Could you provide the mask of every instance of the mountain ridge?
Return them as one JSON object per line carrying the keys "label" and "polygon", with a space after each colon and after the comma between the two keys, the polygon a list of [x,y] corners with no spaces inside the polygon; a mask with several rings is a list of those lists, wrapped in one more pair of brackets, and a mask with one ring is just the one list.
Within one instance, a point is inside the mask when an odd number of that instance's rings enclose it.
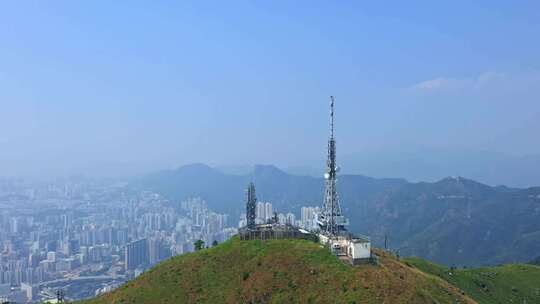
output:
{"label": "mountain ridge", "polygon": [[[383,246],[385,237],[393,250],[397,250],[406,255],[416,255],[442,264],[475,266],[514,262],[527,262],[540,255],[540,187],[523,188],[493,187],[462,177],[448,177],[433,183],[425,182],[412,183],[402,179],[385,178],[380,179],[359,175],[344,174],[338,177],[338,189],[344,214],[351,219],[350,231],[371,235],[376,246]],[[300,206],[321,206],[324,188],[324,178],[291,175],[273,165],[261,165],[254,167],[251,173],[244,175],[231,175],[201,164],[196,164],[153,174],[134,181],[131,186],[149,189],[165,195],[174,202],[197,196],[204,198],[212,210],[229,214],[232,225],[236,222],[244,208],[244,188],[247,183],[253,181],[257,187],[257,197],[262,201],[270,201],[279,212],[292,212],[299,214]]]}

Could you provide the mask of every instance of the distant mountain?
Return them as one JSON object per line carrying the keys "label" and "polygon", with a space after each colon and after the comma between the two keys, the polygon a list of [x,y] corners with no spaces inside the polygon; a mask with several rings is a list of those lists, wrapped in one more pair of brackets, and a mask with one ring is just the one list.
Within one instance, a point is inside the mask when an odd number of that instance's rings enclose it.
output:
{"label": "distant mountain", "polygon": [[246,175],[253,171],[254,167],[255,166],[249,165],[223,165],[221,166],[214,167],[221,172],[226,174],[237,175]]}
{"label": "distant mountain", "polygon": [[[371,235],[375,245],[382,246],[386,235],[391,249],[398,250],[404,255],[415,255],[448,265],[489,265],[512,262],[527,262],[540,255],[540,187],[523,189],[510,188],[502,186],[493,187],[463,178],[446,178],[434,183],[410,183],[403,179],[379,179],[358,175],[340,175],[338,185],[343,210],[351,222],[350,231]],[[271,165],[256,165],[250,174],[240,175],[226,174],[202,164],[183,166],[176,170],[163,171],[135,180],[131,186],[154,190],[177,202],[196,195],[204,198],[212,209],[230,214],[230,224],[235,225],[244,209],[244,189],[249,181],[256,183],[258,200],[271,202],[279,212],[294,212],[298,215],[301,206],[321,206],[325,181],[321,178],[291,175]]]}
{"label": "distant mountain", "polygon": [[[368,203],[368,207],[362,206],[365,212],[356,214],[355,220],[360,223],[358,229],[375,235],[387,233],[394,248],[400,248],[403,253],[409,255],[416,255],[449,265],[485,265],[514,262],[525,262],[540,254],[540,188],[511,190],[507,188],[491,187],[464,178],[447,178],[435,183],[416,183],[406,184],[391,192],[381,193],[379,197]],[[351,210],[359,210],[353,206]]]}
{"label": "distant mountain", "polygon": [[241,206],[239,204],[243,199],[243,190],[245,182],[245,176],[227,175],[217,170],[203,164],[193,164],[180,167],[176,170],[167,170],[148,175],[138,179],[131,183],[131,186],[151,189],[168,197],[173,200],[178,201],[193,197],[201,197],[205,199],[211,208],[217,211],[238,214]]}
{"label": "distant mountain", "polygon": [[[258,200],[269,201],[281,212],[299,212],[301,206],[321,206],[324,187],[323,179],[306,176],[291,175],[271,165],[256,165],[250,173],[246,175],[225,174],[218,170],[202,164],[193,164],[180,167],[176,170],[163,171],[145,176],[132,182],[132,186],[151,189],[178,201],[197,196],[204,198],[212,209],[234,215],[238,217],[243,210],[244,204],[244,190],[247,184],[252,181],[256,184]],[[370,199],[380,192],[407,183],[403,179],[377,179],[356,175],[349,175],[340,177],[341,186],[346,198],[350,196],[355,198]]]}
{"label": "distant mountain", "polygon": [[[349,172],[358,172],[370,176],[386,176],[401,177],[413,181],[436,181],[449,175],[464,176],[493,186],[502,184],[514,187],[526,187],[540,185],[540,160],[540,155],[531,155],[517,156],[485,151],[457,151],[439,150],[397,151],[391,150],[368,153],[362,153],[343,155],[340,159],[340,164]],[[314,166],[319,168],[318,163]]]}

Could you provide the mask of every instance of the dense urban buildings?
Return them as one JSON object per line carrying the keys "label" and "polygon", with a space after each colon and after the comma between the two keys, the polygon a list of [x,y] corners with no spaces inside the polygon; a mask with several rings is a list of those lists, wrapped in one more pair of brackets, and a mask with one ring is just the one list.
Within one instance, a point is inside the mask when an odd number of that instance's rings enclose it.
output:
{"label": "dense urban buildings", "polygon": [[[110,291],[164,259],[181,254],[194,251],[194,243],[200,239],[208,246],[215,242],[221,243],[237,233],[237,229],[228,225],[228,215],[217,213],[209,209],[203,198],[196,197],[178,202],[169,201],[159,194],[148,191],[133,191],[123,184],[75,178],[48,182],[29,181],[18,179],[0,179],[0,298],[20,303],[35,302],[56,297],[56,290],[64,290],[68,299],[79,299]],[[281,224],[290,224],[307,229],[315,227],[314,215],[319,207],[303,207],[299,215],[277,212],[270,202],[257,202],[253,188],[253,220],[255,224],[266,223],[275,216]],[[245,213],[241,219],[240,227],[246,225]]]}
{"label": "dense urban buildings", "polygon": [[208,209],[204,200],[197,197],[180,202],[171,202],[154,192],[129,190],[125,184],[101,182],[82,179],[60,180],[52,182],[34,182],[17,179],[2,179],[0,183],[0,299],[24,303],[54,298],[57,290],[63,289],[68,299],[80,299],[112,290],[162,260],[177,255],[193,251],[193,243],[199,239],[210,245],[215,242],[224,242],[238,230],[227,226],[227,215],[214,212]]}

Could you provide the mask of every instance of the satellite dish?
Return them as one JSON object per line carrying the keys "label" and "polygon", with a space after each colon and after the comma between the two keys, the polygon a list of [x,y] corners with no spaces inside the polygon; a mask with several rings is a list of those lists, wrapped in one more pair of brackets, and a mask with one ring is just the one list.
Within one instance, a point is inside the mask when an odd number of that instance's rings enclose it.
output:
{"label": "satellite dish", "polygon": [[342,169],[338,166],[336,166],[335,170],[336,172],[340,172],[340,169]]}
{"label": "satellite dish", "polygon": [[324,176],[325,179],[329,179],[330,176],[329,173],[325,173]]}

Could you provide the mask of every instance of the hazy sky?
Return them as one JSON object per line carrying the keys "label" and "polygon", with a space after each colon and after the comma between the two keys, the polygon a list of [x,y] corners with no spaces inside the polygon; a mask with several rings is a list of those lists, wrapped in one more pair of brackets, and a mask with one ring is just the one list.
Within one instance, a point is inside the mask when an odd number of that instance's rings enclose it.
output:
{"label": "hazy sky", "polygon": [[427,1],[397,1],[378,4],[354,1],[1,1],[0,6],[0,175],[54,174],[122,163],[160,169],[198,161],[213,165],[232,164],[272,163],[282,166],[301,165],[324,157],[327,136],[329,95],[336,95],[338,150],[341,155],[375,151],[409,151],[428,149],[487,151],[519,155],[540,154],[540,2],[536,1]]}

